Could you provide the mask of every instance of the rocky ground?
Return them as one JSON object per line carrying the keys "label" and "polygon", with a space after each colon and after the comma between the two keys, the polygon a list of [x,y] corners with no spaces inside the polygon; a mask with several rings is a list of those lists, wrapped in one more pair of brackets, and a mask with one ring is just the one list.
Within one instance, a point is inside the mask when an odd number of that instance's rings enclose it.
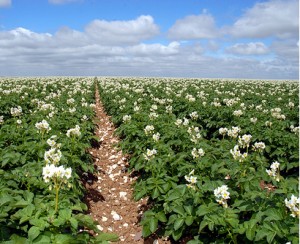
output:
{"label": "rocky ground", "polygon": [[132,186],[136,178],[132,176],[128,170],[128,164],[127,157],[120,151],[116,149],[116,144],[119,140],[114,134],[115,129],[104,109],[100,101],[98,91],[96,94],[96,116],[95,121],[97,124],[96,134],[100,141],[99,145],[90,149],[90,153],[93,157],[96,170],[95,175],[86,175],[86,180],[85,185],[88,191],[86,196],[86,200],[91,216],[99,223],[98,228],[103,231],[116,233],[119,237],[118,243],[170,243],[170,241],[159,239],[154,235],[146,239],[142,238],[142,228],[139,223],[143,213],[147,207],[147,199],[142,199],[138,201],[134,201],[133,196],[133,190]]}

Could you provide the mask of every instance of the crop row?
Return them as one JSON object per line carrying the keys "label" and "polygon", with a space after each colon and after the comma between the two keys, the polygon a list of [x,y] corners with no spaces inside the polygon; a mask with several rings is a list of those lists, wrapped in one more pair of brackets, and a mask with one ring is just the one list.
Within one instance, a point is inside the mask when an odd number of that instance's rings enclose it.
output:
{"label": "crop row", "polygon": [[189,243],[250,243],[254,242],[283,243],[287,242],[298,243],[299,200],[298,195],[299,159],[299,110],[298,84],[290,82],[205,80],[189,79],[140,79],[100,78],[99,83],[100,95],[106,109],[117,127],[117,134],[122,140],[118,146],[129,155],[131,168],[139,173],[140,177],[135,186],[135,199],[149,197],[150,210],[146,211],[142,220],[143,235],[147,236],[155,232],[162,236],[167,236],[176,241],[185,237],[191,239]]}
{"label": "crop row", "polygon": [[[101,243],[107,239],[115,239],[117,236],[101,233],[97,228],[97,224],[86,214],[87,206],[83,203],[84,189],[82,180],[84,173],[93,171],[92,161],[87,151],[91,146],[90,141],[95,139],[93,134],[94,128],[93,120],[95,101],[94,94],[95,88],[93,79],[75,78],[42,78],[6,79],[2,78],[0,82],[0,159],[0,243]],[[98,233],[97,238],[90,235],[92,231]]]}

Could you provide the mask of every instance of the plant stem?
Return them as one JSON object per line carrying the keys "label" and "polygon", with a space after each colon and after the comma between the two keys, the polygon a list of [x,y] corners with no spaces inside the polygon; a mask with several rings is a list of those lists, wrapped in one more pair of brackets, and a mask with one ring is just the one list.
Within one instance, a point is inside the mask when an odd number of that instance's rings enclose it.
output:
{"label": "plant stem", "polygon": [[59,186],[55,181],[55,189],[56,193],[55,202],[55,214],[57,212],[58,208],[59,194]]}

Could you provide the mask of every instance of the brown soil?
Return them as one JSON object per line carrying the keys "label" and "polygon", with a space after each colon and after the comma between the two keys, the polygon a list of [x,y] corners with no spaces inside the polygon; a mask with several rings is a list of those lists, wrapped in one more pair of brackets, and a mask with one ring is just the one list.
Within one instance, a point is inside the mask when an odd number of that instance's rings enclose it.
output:
{"label": "brown soil", "polygon": [[85,187],[87,188],[86,202],[89,208],[90,215],[99,223],[98,228],[104,232],[116,233],[119,237],[119,241],[114,243],[172,243],[167,240],[157,239],[154,235],[146,239],[142,238],[142,228],[139,223],[143,213],[147,207],[147,199],[142,199],[136,202],[133,198],[133,184],[137,177],[132,177],[128,170],[128,162],[126,156],[122,154],[122,151],[117,150],[115,146],[119,139],[114,134],[115,129],[108,116],[105,112],[104,108],[100,101],[98,91],[96,93],[96,116],[95,123],[97,123],[97,129],[95,133],[100,140],[99,145],[94,145],[90,152],[94,160],[94,165],[97,172],[93,175],[86,175]]}

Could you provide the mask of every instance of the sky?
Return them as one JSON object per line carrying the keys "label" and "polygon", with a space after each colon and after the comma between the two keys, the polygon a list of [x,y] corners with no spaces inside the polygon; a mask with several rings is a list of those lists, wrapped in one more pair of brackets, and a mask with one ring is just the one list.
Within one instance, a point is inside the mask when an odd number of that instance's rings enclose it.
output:
{"label": "sky", "polygon": [[259,79],[299,79],[299,0],[293,0],[101,0],[0,0],[0,76],[122,76],[224,78]]}

